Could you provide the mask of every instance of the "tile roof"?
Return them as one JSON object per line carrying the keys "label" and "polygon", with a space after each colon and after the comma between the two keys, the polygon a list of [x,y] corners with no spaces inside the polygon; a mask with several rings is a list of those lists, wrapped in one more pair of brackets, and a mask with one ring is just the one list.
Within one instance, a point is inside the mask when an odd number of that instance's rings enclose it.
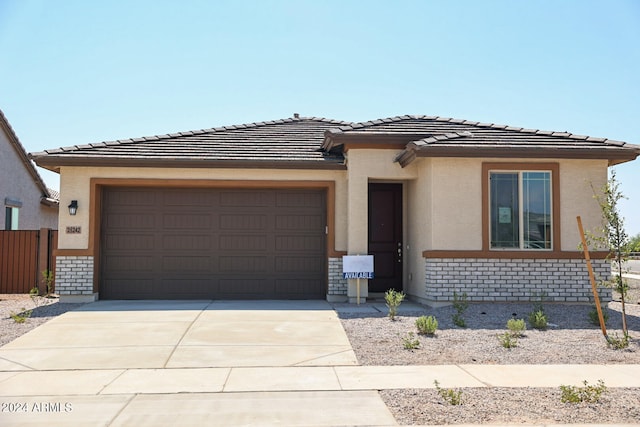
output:
{"label": "tile roof", "polygon": [[324,130],[349,123],[316,117],[295,117],[286,119],[222,127],[96,143],[60,148],[32,154],[37,163],[46,166],[58,166],[62,165],[110,161],[123,165],[143,161],[151,165],[168,163],[176,165],[188,162],[190,167],[207,166],[227,167],[278,163],[282,167],[329,168],[344,167],[344,157],[340,154],[330,154],[320,150]]}
{"label": "tile roof", "polygon": [[344,144],[389,144],[401,151],[396,160],[404,167],[417,157],[430,156],[491,156],[508,157],[525,156],[609,159],[610,164],[631,160],[640,154],[640,147],[618,141],[560,132],[546,131],[434,116],[416,115],[399,116],[358,123],[345,122],[316,117],[299,117],[295,114],[293,118],[184,132],[66,147],[31,154],[39,165],[55,170],[64,165],[224,167],[345,168],[343,153]]}
{"label": "tile roof", "polygon": [[488,156],[500,151],[500,157],[523,155],[534,156],[539,154],[543,157],[569,157],[573,155],[590,158],[614,159],[611,164],[618,163],[614,160],[631,160],[640,153],[640,147],[620,141],[603,138],[598,138],[564,132],[547,131],[434,116],[416,115],[405,115],[359,123],[355,123],[328,130],[325,134],[324,148],[335,150],[335,146],[352,141],[365,141],[368,135],[385,135],[389,139],[395,139],[406,143],[406,149],[397,157],[403,166],[417,156],[453,155],[457,149],[467,155]]}

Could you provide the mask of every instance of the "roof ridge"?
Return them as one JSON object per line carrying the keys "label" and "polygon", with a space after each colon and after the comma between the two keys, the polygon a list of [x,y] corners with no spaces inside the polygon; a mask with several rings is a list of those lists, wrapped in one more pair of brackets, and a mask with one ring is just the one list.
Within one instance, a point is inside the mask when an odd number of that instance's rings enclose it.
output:
{"label": "roof ridge", "polygon": [[352,123],[350,122],[313,116],[311,117],[292,117],[281,119],[232,125],[227,125],[211,128],[152,135],[130,138],[103,141],[81,145],[77,145],[62,147],[55,149],[45,150],[39,153],[33,153],[34,155],[59,153],[73,151],[82,148],[132,144],[140,142],[145,142],[163,140],[183,136],[187,136],[200,135],[242,129],[250,129],[268,126],[306,121],[310,121],[326,123],[332,123],[338,125],[344,125]]}
{"label": "roof ridge", "polygon": [[458,119],[449,117],[420,115],[400,115],[390,117],[372,120],[364,122],[356,122],[337,128],[341,131],[355,130],[383,123],[392,123],[407,120],[428,120],[451,123],[462,124],[482,128],[498,129],[526,134],[539,135],[568,138],[576,140],[592,142],[599,142],[619,146],[624,146],[627,142],[605,138],[576,134],[569,132],[549,131],[531,128],[526,128],[490,123],[485,123],[463,119]]}

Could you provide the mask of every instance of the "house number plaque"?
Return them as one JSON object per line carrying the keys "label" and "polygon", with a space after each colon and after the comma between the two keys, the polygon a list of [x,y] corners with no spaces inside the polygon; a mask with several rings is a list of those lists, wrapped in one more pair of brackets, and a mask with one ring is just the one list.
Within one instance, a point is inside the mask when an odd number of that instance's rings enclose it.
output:
{"label": "house number plaque", "polygon": [[67,226],[66,229],[66,234],[81,234],[81,226]]}

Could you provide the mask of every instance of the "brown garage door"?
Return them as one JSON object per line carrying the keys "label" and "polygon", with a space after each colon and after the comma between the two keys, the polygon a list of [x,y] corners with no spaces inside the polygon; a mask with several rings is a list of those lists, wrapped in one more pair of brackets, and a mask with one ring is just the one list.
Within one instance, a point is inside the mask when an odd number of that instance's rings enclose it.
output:
{"label": "brown garage door", "polygon": [[325,191],[302,189],[106,188],[103,192],[100,279],[100,299],[301,299],[324,298],[326,291],[326,210]]}

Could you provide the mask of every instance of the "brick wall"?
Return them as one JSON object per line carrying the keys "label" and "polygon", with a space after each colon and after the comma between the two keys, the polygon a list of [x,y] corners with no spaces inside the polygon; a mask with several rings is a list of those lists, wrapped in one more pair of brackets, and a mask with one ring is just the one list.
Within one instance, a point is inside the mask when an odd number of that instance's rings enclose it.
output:
{"label": "brick wall", "polygon": [[[529,301],[542,294],[546,295],[546,300],[554,302],[591,302],[593,298],[586,263],[583,259],[456,259],[433,258],[425,260],[426,276],[426,299],[433,301],[453,301],[453,291],[460,293],[466,292],[470,301]],[[604,260],[591,260],[597,279],[609,279],[611,272],[609,263]],[[599,291],[600,298],[606,301],[611,301],[611,289],[602,287]]]}
{"label": "brick wall", "polygon": [[56,292],[60,295],[93,295],[93,286],[94,264],[92,256],[56,256],[56,270],[55,274]]}
{"label": "brick wall", "polygon": [[346,279],[343,279],[343,268],[342,257],[338,258],[329,258],[328,271],[328,295],[347,295],[348,284]]}

